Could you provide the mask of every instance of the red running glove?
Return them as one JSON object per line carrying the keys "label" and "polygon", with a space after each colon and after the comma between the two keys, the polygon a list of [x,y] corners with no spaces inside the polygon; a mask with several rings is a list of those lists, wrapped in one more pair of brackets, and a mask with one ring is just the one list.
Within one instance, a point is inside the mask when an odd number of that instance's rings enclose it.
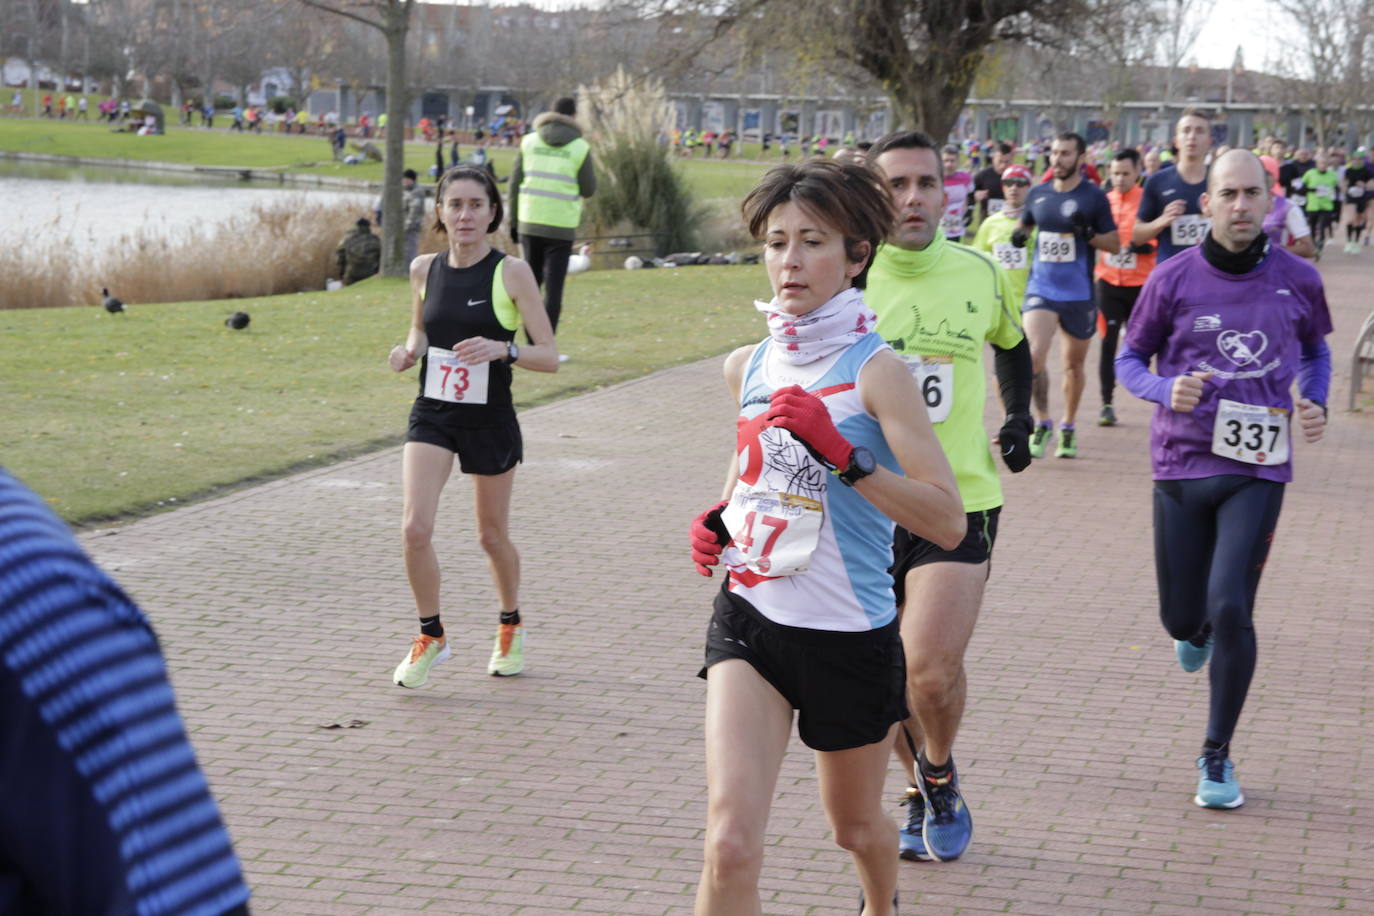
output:
{"label": "red running glove", "polygon": [[833,469],[845,469],[850,463],[853,446],[837,429],[821,399],[798,386],[794,385],[774,391],[770,407],[764,414],[766,425],[787,429],[804,444],[817,460]]}
{"label": "red running glove", "polygon": [[693,520],[690,530],[690,536],[692,547],[692,558],[699,573],[704,576],[711,577],[713,572],[708,567],[719,564],[719,557],[724,548],[730,541],[730,535],[721,518],[722,511],[729,501],[721,500],[718,504],[702,513]]}

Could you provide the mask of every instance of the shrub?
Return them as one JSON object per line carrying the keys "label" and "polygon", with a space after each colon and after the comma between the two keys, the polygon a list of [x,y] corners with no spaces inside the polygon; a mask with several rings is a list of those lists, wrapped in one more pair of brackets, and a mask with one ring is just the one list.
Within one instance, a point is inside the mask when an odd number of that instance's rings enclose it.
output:
{"label": "shrub", "polygon": [[707,211],[695,201],[666,141],[675,115],[660,82],[650,79],[636,83],[619,68],[604,84],[579,89],[579,108],[590,126],[598,175],[598,190],[589,202],[586,218],[601,229],[628,224],[653,236],[653,247],[658,255],[694,249]]}

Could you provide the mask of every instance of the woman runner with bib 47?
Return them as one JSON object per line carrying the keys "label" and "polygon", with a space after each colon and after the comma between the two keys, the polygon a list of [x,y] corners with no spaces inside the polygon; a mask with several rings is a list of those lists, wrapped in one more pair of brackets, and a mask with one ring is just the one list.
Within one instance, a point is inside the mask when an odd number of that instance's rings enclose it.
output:
{"label": "woman runner with bib 47", "polygon": [[[445,172],[437,186],[435,230],[447,235],[447,250],[415,258],[410,265],[413,317],[405,343],[390,351],[389,366],[398,373],[420,363],[419,395],[413,404],[403,455],[403,558],[420,620],[420,633],[392,676],[397,685],[414,688],[425,684],[432,666],[450,657],[440,617],[440,572],[432,540],[440,496],[457,455],[462,472],[472,477],[478,538],[487,558],[500,603],[500,619],[488,672],[499,677],[519,674],[523,667],[523,630],[518,607],[519,556],[507,533],[515,467],[523,458],[522,440],[511,397],[512,366],[543,372],[558,371],[555,339],[530,266],[491,247],[486,239],[503,221],[500,193],[487,170],[462,166]],[[523,321],[533,345],[517,346],[514,338]]]}
{"label": "woman runner with bib 47", "polygon": [[889,567],[894,522],[950,550],[964,538],[967,526],[955,479],[929,422],[919,388],[903,362],[872,329],[876,322],[861,293],[872,254],[891,229],[894,208],[882,180],[866,167],[828,160],[773,168],[743,202],[743,213],[752,235],[764,242],[764,261],[775,298],[756,307],[767,316],[768,340],[734,351],[725,362],[725,380],[740,406],[736,445],[722,499],[691,524],[692,556],[703,576],[720,563],[727,573],[708,628],[705,665],[708,808],[704,866],[696,900],[697,916],[761,913],[758,885],[771,800],[796,709],[800,738],[815,751],[821,798],[837,843],[853,855],[868,916],[895,913],[898,834],[880,799],[895,725],[906,717],[905,666]]}

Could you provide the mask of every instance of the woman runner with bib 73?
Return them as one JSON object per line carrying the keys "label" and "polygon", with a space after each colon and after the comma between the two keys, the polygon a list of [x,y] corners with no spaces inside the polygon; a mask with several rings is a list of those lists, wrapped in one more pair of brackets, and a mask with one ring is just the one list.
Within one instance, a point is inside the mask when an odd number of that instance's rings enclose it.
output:
{"label": "woman runner with bib 73", "polygon": [[872,254],[891,229],[894,208],[882,180],[866,167],[827,160],[773,168],[743,202],[743,214],[752,234],[764,242],[764,260],[775,298],[756,307],[767,316],[768,340],[735,351],[725,360],[725,380],[740,406],[736,441],[722,500],[691,524],[692,556],[703,576],[720,563],[727,572],[708,630],[705,665],[708,808],[704,867],[696,899],[697,916],[761,913],[758,886],[771,799],[797,709],[800,738],[815,751],[821,798],[837,843],[853,854],[868,916],[895,913],[898,834],[880,799],[895,725],[906,717],[905,666],[889,567],[894,522],[949,549],[965,536],[966,522],[955,479],[930,425],[916,381],[873,328],[876,322],[861,293]]}
{"label": "woman runner with bib 73", "polygon": [[[415,257],[410,266],[413,318],[405,343],[390,351],[389,366],[398,373],[420,363],[420,393],[413,404],[403,455],[403,540],[405,567],[417,606],[421,632],[393,674],[395,684],[412,688],[423,686],[433,665],[450,657],[440,617],[440,572],[432,541],[439,500],[457,454],[462,472],[472,477],[478,534],[496,586],[501,614],[488,672],[499,677],[519,674],[523,667],[523,632],[518,608],[519,556],[508,535],[509,510],[516,466],[523,458],[522,440],[511,397],[512,366],[543,372],[557,372],[558,361],[553,332],[530,266],[491,247],[486,239],[503,221],[500,193],[487,170],[460,166],[443,174],[436,192],[436,230],[447,235],[448,246],[443,252]],[[514,338],[523,321],[533,345],[517,346]]]}

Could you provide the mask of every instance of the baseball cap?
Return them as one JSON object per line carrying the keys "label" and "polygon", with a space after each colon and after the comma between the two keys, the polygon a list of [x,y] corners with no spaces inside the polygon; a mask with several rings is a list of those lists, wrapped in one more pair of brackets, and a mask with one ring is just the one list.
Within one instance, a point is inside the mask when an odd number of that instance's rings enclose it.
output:
{"label": "baseball cap", "polygon": [[1002,181],[1014,180],[1018,179],[1030,183],[1032,180],[1032,176],[1029,170],[1023,165],[1011,165],[1004,170],[1001,176]]}

